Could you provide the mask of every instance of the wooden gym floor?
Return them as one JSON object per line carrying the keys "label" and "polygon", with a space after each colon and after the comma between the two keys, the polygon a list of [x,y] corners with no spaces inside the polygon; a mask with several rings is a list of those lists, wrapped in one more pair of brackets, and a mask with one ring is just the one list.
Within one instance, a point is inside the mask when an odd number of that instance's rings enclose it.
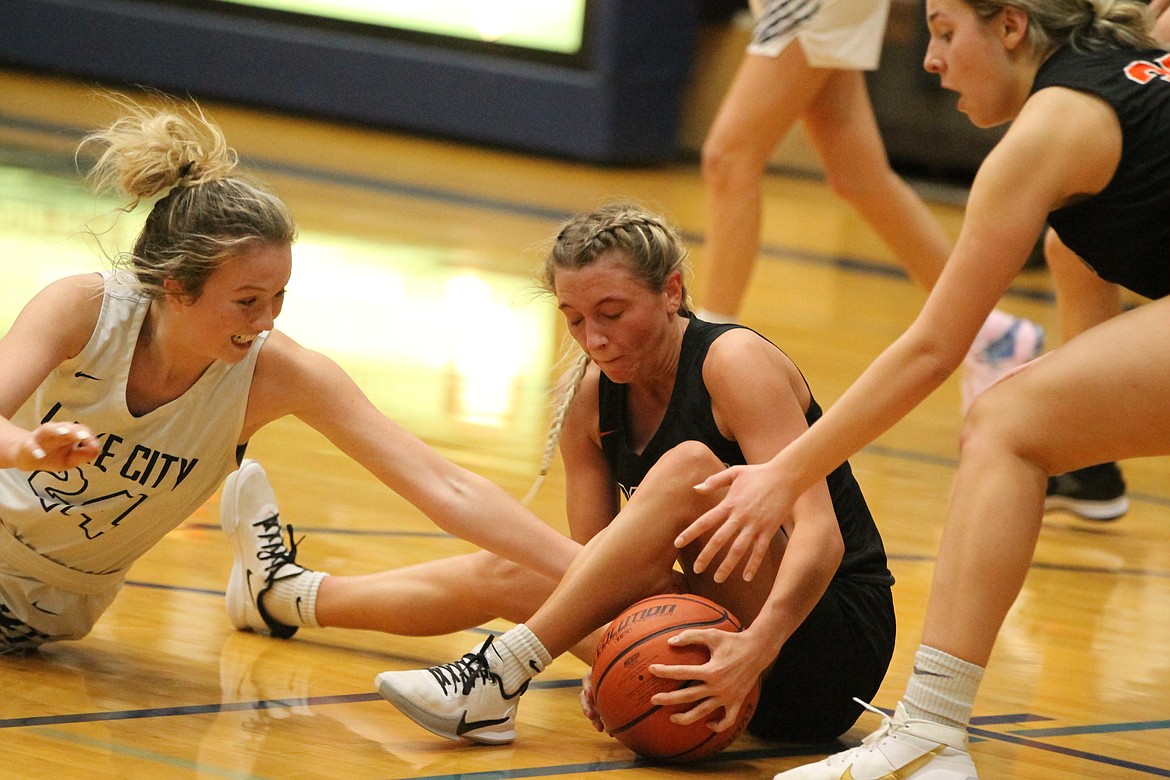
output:
{"label": "wooden gym floor", "polygon": [[[554,306],[534,292],[531,277],[545,243],[565,216],[617,198],[637,199],[680,225],[702,267],[703,198],[696,167],[688,162],[652,168],[602,168],[207,103],[243,157],[288,200],[303,228],[281,329],[344,364],[382,409],[452,459],[497,481],[519,498],[532,483],[543,446],[549,388],[563,334]],[[374,674],[452,660],[504,623],[449,636],[414,638],[336,630],[304,630],[288,642],[232,631],[222,604],[230,559],[213,500],[135,565],[123,593],[89,637],[0,663],[0,745],[4,778],[520,778],[553,776],[656,779],[701,776],[769,777],[815,753],[743,738],[714,762],[690,768],[649,765],[588,726],[578,713],[577,684],[585,666],[575,658],[559,658],[526,696],[519,712],[519,737],[511,747],[483,748],[445,742],[414,726],[372,692]],[[1133,509],[1116,524],[1093,525],[1050,513],[1027,586],[1006,623],[976,708],[972,750],[984,778],[1170,778],[1170,460],[1158,458],[1125,463]],[[764,249],[743,317],[793,356],[826,406],[913,317],[921,298],[863,224],[815,181],[774,175],[767,183]],[[81,184],[71,154],[81,134],[112,117],[88,86],[38,75],[0,71],[0,331],[32,293],[60,274],[101,268],[98,248],[79,229],[119,204],[94,199]],[[365,573],[469,550],[298,423],[284,420],[256,436],[249,453],[266,464],[286,517],[304,537],[301,560],[333,573]],[[893,430],[852,460],[886,540],[895,577],[900,636],[894,663],[875,705],[892,709],[908,675],[956,458],[958,389],[954,379]],[[1002,306],[1046,325],[1055,342],[1055,318],[1046,274],[1024,273]],[[549,523],[563,529],[562,480],[558,465],[532,505]],[[125,217],[101,238],[107,249],[128,246],[135,219]],[[937,205],[937,214],[954,234],[962,215],[957,205]],[[842,741],[853,745],[879,721],[867,713]]]}

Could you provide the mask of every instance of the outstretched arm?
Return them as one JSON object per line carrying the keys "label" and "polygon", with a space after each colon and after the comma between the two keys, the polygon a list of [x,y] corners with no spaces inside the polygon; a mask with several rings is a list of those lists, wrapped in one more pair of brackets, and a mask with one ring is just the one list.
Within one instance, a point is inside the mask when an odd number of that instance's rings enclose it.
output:
{"label": "outstretched arm", "polygon": [[261,351],[250,397],[244,440],[265,423],[291,413],[330,439],[336,446],[427,515],[440,528],[510,560],[559,579],[579,549],[574,542],[539,519],[494,483],[449,461],[378,410],[352,380],[333,360],[300,346],[284,334],[274,330]]}
{"label": "outstretched arm", "polygon": [[[679,548],[708,533],[712,534],[698,562],[708,565],[722,549],[729,550],[720,570],[733,568],[745,554],[768,543],[771,518],[786,513],[806,490],[905,416],[948,377],[961,361],[983,321],[1022,266],[1049,213],[1075,195],[1099,192],[1113,176],[1121,152],[1120,128],[1115,113],[1100,100],[1071,90],[1045,89],[1032,96],[1003,139],[985,160],[973,184],[963,227],[951,258],[918,317],[906,332],[884,351],[817,424],[764,465],[735,467],[704,481],[699,490],[728,490],[721,502],[678,536]],[[749,558],[743,576],[755,576],[755,562]]]}

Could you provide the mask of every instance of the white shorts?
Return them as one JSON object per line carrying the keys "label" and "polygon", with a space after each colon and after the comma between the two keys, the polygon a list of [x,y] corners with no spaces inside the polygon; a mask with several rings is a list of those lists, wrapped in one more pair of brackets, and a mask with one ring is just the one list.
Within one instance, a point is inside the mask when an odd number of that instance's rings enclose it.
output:
{"label": "white shorts", "polygon": [[11,571],[0,560],[0,655],[10,652],[35,649],[46,642],[79,639],[88,634],[97,620],[108,608],[120,589],[120,585],[98,594],[80,594],[54,587]]}
{"label": "white shorts", "polygon": [[798,40],[810,67],[858,70],[873,70],[878,67],[891,0],[750,0],[756,23],[748,52],[756,55],[776,57],[794,40]]}

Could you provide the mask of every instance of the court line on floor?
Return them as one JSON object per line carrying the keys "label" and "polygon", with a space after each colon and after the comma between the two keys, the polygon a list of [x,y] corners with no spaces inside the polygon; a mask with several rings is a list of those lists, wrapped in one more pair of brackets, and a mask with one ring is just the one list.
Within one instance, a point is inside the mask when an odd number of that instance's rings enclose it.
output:
{"label": "court line on floor", "polygon": [[1105,765],[1129,769],[1158,777],[1170,777],[1170,768],[1158,767],[1088,751],[1076,749],[1018,736],[1012,733],[1002,733],[973,727],[968,730],[971,735],[1030,748],[1046,751]]}
{"label": "court line on floor", "polygon": [[1120,732],[1155,730],[1170,730],[1170,720],[1159,720],[1155,721],[1143,721],[1107,724],[1098,724],[1086,726],[1016,729],[1010,733],[1030,737],[1075,736],[1102,734],[1112,734]]}
{"label": "court line on floor", "polygon": [[34,728],[31,732],[37,736],[77,746],[109,752],[123,757],[146,761],[175,769],[189,772],[194,771],[200,776],[209,775],[237,780],[251,780],[257,776],[250,773],[216,767],[203,762],[193,761],[127,744],[93,738],[52,728]]}
{"label": "court line on floor", "polygon": [[[72,724],[211,714],[268,709],[362,703],[382,700],[376,692],[326,696],[156,708],[46,716],[32,716],[0,720],[0,729],[33,727],[37,729]],[[1061,736],[1091,733],[1116,733],[1170,728],[1170,721],[1159,720],[1056,729],[1027,729],[1010,732],[993,731],[973,724],[969,730],[971,736],[982,740],[1003,742],[1059,754],[1104,765],[1124,768],[1158,777],[1170,777],[1170,769],[1040,741],[1035,736]],[[533,777],[602,771],[653,765],[640,758],[618,761],[467,773],[415,777],[411,780],[479,780]],[[718,762],[767,758],[820,755],[841,749],[844,744],[837,742],[824,745],[728,750],[710,760]],[[1008,716],[986,716],[974,719],[973,723],[1033,722],[1047,717],[1026,714],[1015,714]],[[579,680],[567,679],[543,682],[537,680],[532,683],[533,690],[573,687],[580,684]],[[137,757],[150,759],[152,754],[135,749],[130,752]],[[55,731],[70,741],[87,739]],[[160,754],[153,759],[173,763],[175,759]],[[100,746],[111,748],[111,743],[101,742]]]}

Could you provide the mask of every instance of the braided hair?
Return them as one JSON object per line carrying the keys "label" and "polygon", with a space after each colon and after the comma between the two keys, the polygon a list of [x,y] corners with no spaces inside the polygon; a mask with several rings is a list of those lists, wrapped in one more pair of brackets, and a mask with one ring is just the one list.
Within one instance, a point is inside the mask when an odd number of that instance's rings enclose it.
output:
{"label": "braided hair", "polygon": [[[677,232],[660,217],[633,203],[614,203],[572,218],[562,225],[544,262],[540,279],[542,290],[555,295],[555,279],[558,271],[584,268],[603,257],[618,258],[626,265],[634,277],[655,292],[664,290],[668,278],[676,271],[688,277],[687,251]],[[536,494],[552,463],[568,409],[584,377],[590,361],[588,355],[580,351],[559,383],[552,417],[538,477],[525,499],[525,504]],[[684,281],[679,313],[685,316],[690,310],[689,295]]]}

